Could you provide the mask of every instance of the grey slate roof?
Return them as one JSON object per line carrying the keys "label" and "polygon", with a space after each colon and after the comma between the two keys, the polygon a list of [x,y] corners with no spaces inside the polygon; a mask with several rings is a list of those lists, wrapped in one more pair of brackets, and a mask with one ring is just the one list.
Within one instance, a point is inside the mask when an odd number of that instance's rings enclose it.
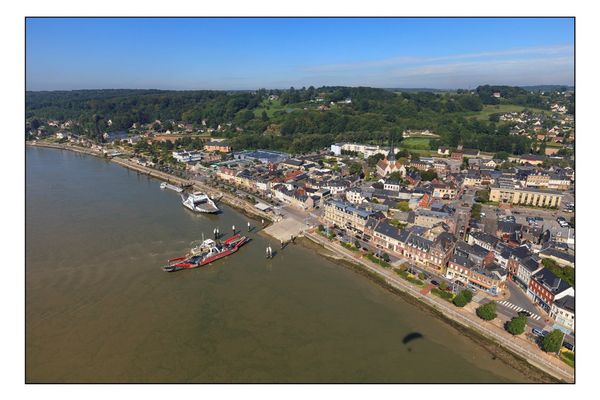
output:
{"label": "grey slate roof", "polygon": [[558,294],[570,288],[570,285],[565,281],[555,275],[550,271],[544,268],[531,277],[536,281],[547,289],[554,294]]}
{"label": "grey slate roof", "polygon": [[475,239],[484,242],[492,246],[496,246],[496,245],[499,241],[500,240],[496,237],[487,233],[483,232],[474,232],[470,235]]}
{"label": "grey slate roof", "polygon": [[557,307],[570,312],[573,313],[575,312],[575,300],[573,296],[568,295],[554,301],[554,305],[558,306]]}
{"label": "grey slate roof", "polygon": [[575,262],[575,257],[572,255],[562,251],[555,249],[550,248],[542,250],[539,254],[542,256],[551,256],[573,263]]}

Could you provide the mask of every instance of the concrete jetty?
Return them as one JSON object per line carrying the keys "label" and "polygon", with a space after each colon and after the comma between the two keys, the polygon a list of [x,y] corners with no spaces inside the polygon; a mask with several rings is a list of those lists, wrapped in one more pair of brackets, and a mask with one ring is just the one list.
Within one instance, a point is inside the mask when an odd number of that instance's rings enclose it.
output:
{"label": "concrete jetty", "polygon": [[303,231],[306,227],[302,220],[298,220],[289,215],[284,218],[274,223],[262,231],[278,240],[285,242],[291,240],[292,237],[297,237],[303,233]]}

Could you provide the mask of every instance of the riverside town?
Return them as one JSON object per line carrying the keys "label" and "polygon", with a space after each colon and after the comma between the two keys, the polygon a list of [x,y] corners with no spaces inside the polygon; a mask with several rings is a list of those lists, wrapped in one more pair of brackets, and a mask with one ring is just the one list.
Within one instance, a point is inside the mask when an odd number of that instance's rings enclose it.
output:
{"label": "riverside town", "polygon": [[574,18],[360,18],[226,18],[111,18],[26,18],[26,73],[24,130],[17,134],[25,154],[25,383],[406,384],[575,383],[575,354],[586,342],[576,340],[576,260]]}
{"label": "riverside town", "polygon": [[[26,138],[29,145],[67,149],[106,158],[126,167],[178,185],[197,188],[271,224],[264,231],[282,244],[304,236],[339,256],[359,264],[388,284],[427,302],[452,319],[492,337],[507,348],[560,379],[571,380],[575,347],[574,270],[575,220],[573,146],[575,136],[572,111],[573,91],[562,88],[533,92],[511,87],[483,87],[457,94],[414,94],[362,88],[312,88],[299,90],[265,91],[219,95],[230,103],[239,104],[232,118],[198,117],[184,112],[185,120],[157,119],[131,122],[110,114],[96,115],[94,124],[71,118],[42,118],[49,113],[42,107],[44,94],[30,93]],[[282,152],[279,145],[248,150],[244,131],[260,125],[264,132],[257,144],[278,142],[305,119],[322,125],[341,117],[348,124],[362,115],[361,110],[394,104],[401,99],[411,105],[427,99],[431,108],[469,101],[473,116],[460,122],[488,132],[498,143],[494,152],[489,142],[439,131],[435,127],[374,132],[322,135],[299,134],[304,143],[296,153],[296,138]],[[106,105],[138,98],[145,102],[164,101],[179,93],[116,92],[103,100]],[[537,110],[511,102],[510,93],[536,100]],[[345,137],[365,138],[360,142],[336,141],[321,147],[327,138]],[[120,118],[117,131],[113,119]],[[72,101],[67,94],[62,101]]]}

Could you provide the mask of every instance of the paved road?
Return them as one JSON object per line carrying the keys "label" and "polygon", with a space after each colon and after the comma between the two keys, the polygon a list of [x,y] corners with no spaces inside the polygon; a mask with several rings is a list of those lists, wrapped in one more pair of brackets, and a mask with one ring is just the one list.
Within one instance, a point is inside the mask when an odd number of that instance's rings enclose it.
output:
{"label": "paved road", "polygon": [[531,301],[527,296],[523,290],[518,287],[516,283],[507,280],[507,288],[509,292],[510,296],[507,300],[511,303],[520,308],[528,311],[533,314],[538,314],[538,311]]}

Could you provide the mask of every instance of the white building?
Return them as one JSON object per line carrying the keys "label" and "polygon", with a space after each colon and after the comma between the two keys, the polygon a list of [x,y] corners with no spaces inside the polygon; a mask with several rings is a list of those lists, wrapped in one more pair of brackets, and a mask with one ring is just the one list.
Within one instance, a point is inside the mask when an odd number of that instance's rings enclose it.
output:
{"label": "white building", "polygon": [[199,151],[188,151],[182,150],[184,151],[173,151],[172,154],[173,158],[179,162],[185,163],[192,162],[196,162],[201,161],[203,157],[203,153]]}
{"label": "white building", "polygon": [[566,295],[554,301],[552,305],[550,315],[557,323],[566,328],[572,331],[574,330],[574,312],[575,314],[574,297],[571,295]]}
{"label": "white building", "polygon": [[[372,145],[353,143],[342,143],[340,144],[335,144],[331,146],[331,150],[335,155],[340,155],[342,151],[349,151],[363,154],[364,160],[373,155],[380,154],[386,156],[389,151],[389,147],[383,147],[376,145]],[[394,151],[396,153],[401,150],[399,148],[395,148]]]}
{"label": "white building", "polygon": [[335,154],[333,155],[339,156],[341,155],[342,147],[342,146],[343,145],[335,143],[337,144],[331,144],[330,151]]}

